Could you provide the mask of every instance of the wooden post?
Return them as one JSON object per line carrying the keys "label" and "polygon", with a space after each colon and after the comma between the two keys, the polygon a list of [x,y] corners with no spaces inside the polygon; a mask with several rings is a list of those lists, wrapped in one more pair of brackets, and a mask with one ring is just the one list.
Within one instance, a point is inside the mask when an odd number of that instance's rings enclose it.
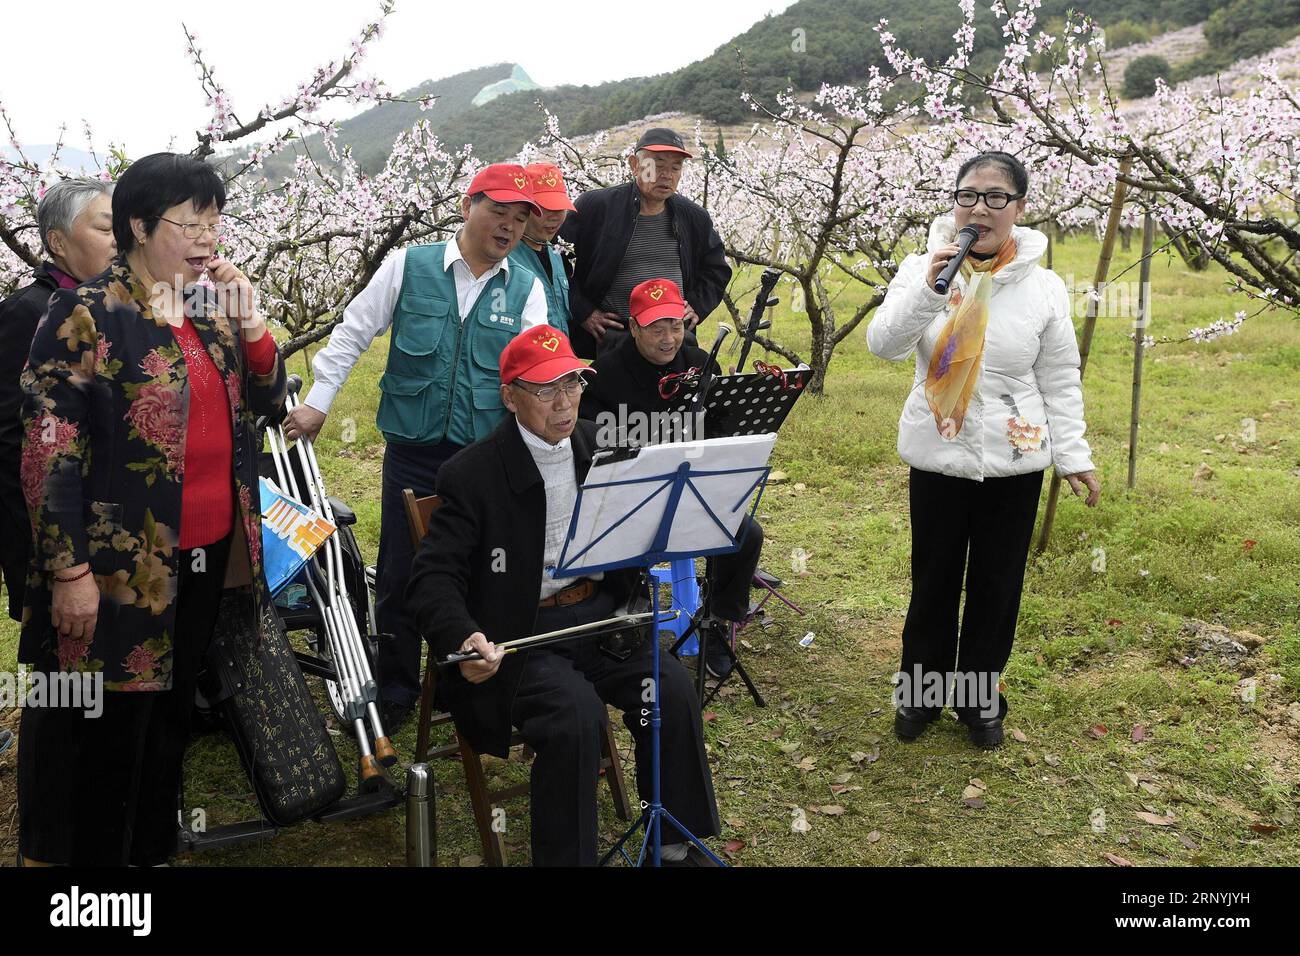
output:
{"label": "wooden post", "polygon": [[1127,487],[1130,491],[1134,489],[1136,479],[1140,402],[1143,372],[1144,342],[1150,322],[1150,261],[1152,253],[1154,234],[1154,220],[1149,212],[1145,215],[1143,225],[1142,260],[1140,270],[1139,317],[1134,338],[1134,359],[1130,427],[1129,455]]}
{"label": "wooden post", "polygon": [[[1101,250],[1094,277],[1093,294],[1089,299],[1080,349],[1080,374],[1081,380],[1086,367],[1097,319],[1099,304],[1104,291],[1127,187],[1121,178],[1117,178]],[[1054,475],[1036,549],[1037,554],[1044,551],[1049,540],[1059,496],[1062,478]],[[1131,158],[1126,156],[1120,163],[1119,177],[1127,176],[1131,166]]]}

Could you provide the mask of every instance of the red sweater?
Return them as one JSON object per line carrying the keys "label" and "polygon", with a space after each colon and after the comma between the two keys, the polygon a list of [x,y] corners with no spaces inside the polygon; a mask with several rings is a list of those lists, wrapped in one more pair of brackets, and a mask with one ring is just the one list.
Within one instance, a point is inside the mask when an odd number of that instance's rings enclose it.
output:
{"label": "red sweater", "polygon": [[[187,316],[181,326],[171,328],[185,360],[190,388],[190,402],[187,425],[182,486],[182,508],[179,546],[184,549],[196,548],[222,540],[232,531],[234,516],[232,469],[233,449],[231,404],[226,385]],[[244,353],[252,373],[267,375],[275,365],[276,349],[272,336],[268,333],[254,343],[244,342]]]}

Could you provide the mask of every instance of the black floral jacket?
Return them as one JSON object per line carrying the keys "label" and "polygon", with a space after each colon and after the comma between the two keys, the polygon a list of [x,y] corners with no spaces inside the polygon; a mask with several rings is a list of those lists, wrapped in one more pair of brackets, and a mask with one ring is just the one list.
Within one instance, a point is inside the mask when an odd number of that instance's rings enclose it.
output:
{"label": "black floral jacket", "polygon": [[[190,397],[186,364],[168,322],[149,307],[147,289],[122,258],[103,274],[77,288],[55,292],[37,329],[21,384],[24,393],[21,479],[34,534],[18,658],[43,670],[102,672],[107,690],[156,691],[171,687],[185,437]],[[255,415],[270,413],[284,402],[287,376],[280,356],[268,376],[246,375],[236,324],[222,315],[210,295],[198,289],[188,310],[197,333],[226,383],[233,428],[232,479],[237,511],[227,583],[244,584],[251,599],[240,602],[254,623],[270,598],[262,572]],[[100,591],[98,616],[92,640],[62,639],[50,625],[50,573],[88,562]]]}

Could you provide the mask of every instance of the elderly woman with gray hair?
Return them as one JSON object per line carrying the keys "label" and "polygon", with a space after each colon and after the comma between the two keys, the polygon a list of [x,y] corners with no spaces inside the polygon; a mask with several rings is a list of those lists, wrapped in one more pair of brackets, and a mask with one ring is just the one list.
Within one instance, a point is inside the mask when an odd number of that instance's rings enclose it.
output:
{"label": "elderly woman with gray hair", "polygon": [[0,303],[0,553],[11,618],[20,621],[31,531],[19,477],[22,437],[19,415],[22,398],[18,380],[27,358],[38,321],[45,312],[51,294],[58,288],[73,288],[107,270],[116,254],[111,207],[112,184],[89,177],[62,180],[48,189],[37,207],[37,223],[45,258],[34,270],[31,282]]}

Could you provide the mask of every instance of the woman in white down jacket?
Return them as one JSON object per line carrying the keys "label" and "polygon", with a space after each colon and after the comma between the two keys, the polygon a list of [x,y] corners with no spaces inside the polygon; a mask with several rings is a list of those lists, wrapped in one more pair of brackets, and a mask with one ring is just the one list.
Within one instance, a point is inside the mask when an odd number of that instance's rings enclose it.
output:
{"label": "woman in white down jacket", "polygon": [[[1011,651],[1027,558],[1045,469],[1051,464],[1092,507],[1101,494],[1085,433],[1078,352],[1067,290],[1059,276],[1037,264],[1047,245],[1043,233],[1014,225],[1025,208],[1029,177],[1021,163],[1009,154],[989,151],[969,159],[959,170],[953,213],[933,223],[926,253],[910,255],[901,265],[867,331],[872,353],[895,362],[916,354],[916,379],[900,416],[899,454],[911,467],[909,489],[913,591],[903,633],[902,664],[897,683],[895,730],[900,739],[913,740],[940,714],[951,692],[955,711],[977,746],[999,746],[1006,703],[997,686]],[[935,292],[934,282],[957,251],[956,232],[968,224],[980,232],[947,296]],[[958,642],[958,611],[964,577],[967,595]]]}

